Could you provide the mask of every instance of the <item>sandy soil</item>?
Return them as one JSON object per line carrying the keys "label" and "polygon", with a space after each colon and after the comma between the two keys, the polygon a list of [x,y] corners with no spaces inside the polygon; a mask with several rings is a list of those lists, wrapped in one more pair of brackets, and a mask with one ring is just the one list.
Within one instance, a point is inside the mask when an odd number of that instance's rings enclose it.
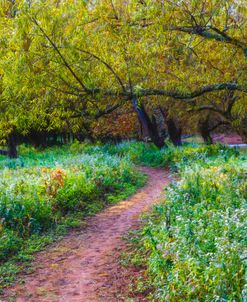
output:
{"label": "sandy soil", "polygon": [[[120,255],[125,249],[125,243],[121,238],[129,229],[138,228],[140,214],[149,209],[151,205],[157,202],[161,195],[163,188],[169,181],[169,174],[166,170],[147,168],[142,169],[149,177],[147,184],[134,195],[128,199],[121,202],[114,206],[108,208],[99,214],[89,219],[87,227],[81,230],[74,231],[56,244],[45,251],[38,254],[34,263],[34,271],[30,275],[22,276],[23,284],[17,284],[7,289],[1,301],[32,302],[113,302],[126,301],[122,297],[121,288],[124,288],[128,282],[128,272],[122,275],[122,269],[118,262]],[[130,271],[129,274],[135,273]]]}

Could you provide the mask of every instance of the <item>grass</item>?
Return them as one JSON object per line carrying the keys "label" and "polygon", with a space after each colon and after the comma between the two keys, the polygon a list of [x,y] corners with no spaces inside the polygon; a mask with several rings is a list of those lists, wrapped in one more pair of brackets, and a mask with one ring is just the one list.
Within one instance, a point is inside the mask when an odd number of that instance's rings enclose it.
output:
{"label": "grass", "polygon": [[21,146],[19,159],[13,161],[2,157],[0,163],[0,231],[0,288],[14,281],[17,272],[28,266],[34,252],[41,250],[48,244],[64,235],[69,228],[79,226],[85,217],[93,215],[101,210],[107,205],[115,203],[129,196],[145,183],[145,177],[137,171],[134,165],[127,158],[109,154],[100,148],[93,146],[86,153],[86,147],[77,143],[61,148],[53,148],[41,151],[37,151],[29,147]]}
{"label": "grass", "polygon": [[163,167],[170,166],[171,171],[179,175],[181,179],[168,186],[166,201],[157,206],[150,215],[145,218],[143,228],[136,236],[132,235],[133,249],[127,253],[127,258],[135,265],[145,270],[145,277],[136,282],[137,288],[131,290],[141,292],[153,301],[244,301],[246,293],[243,288],[244,280],[244,251],[246,242],[245,233],[246,209],[243,204],[246,199],[246,165],[247,153],[219,145],[206,146],[199,144],[186,144],[181,148],[168,147],[160,150],[151,144],[136,142],[124,142],[117,145],[108,144],[102,145],[80,144],[76,142],[69,146],[51,148],[44,150],[35,150],[26,146],[20,146],[20,157],[16,160],[0,158],[0,273],[0,286],[3,287],[14,281],[18,271],[31,269],[30,264],[33,254],[64,235],[69,228],[81,226],[85,217],[96,213],[109,204],[115,203],[131,194],[145,182],[145,177],[136,171],[136,165]]}
{"label": "grass", "polygon": [[246,172],[247,168],[246,153],[234,153],[230,150],[224,149],[218,152],[209,152],[206,157],[200,153],[191,154],[187,159],[186,154],[194,151],[184,148],[180,152],[186,156],[180,156],[176,164],[177,170],[180,176],[180,180],[173,183],[166,189],[166,200],[154,208],[153,212],[144,219],[144,225],[137,235],[131,235],[132,251],[128,253],[125,263],[129,261],[143,272],[133,291],[141,292],[152,301],[232,301],[246,301],[246,278],[245,274],[246,266],[246,246],[247,213],[246,209],[247,189]]}

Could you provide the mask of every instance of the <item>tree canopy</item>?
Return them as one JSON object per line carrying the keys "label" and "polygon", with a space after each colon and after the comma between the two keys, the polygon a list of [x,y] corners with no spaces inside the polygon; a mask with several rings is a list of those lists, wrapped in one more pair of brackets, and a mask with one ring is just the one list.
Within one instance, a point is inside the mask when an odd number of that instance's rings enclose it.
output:
{"label": "tree canopy", "polygon": [[0,135],[3,140],[7,139],[11,133],[16,132],[26,135],[32,131],[51,131],[88,132],[95,121],[117,110],[128,112],[130,105],[136,113],[143,128],[149,136],[154,126],[148,108],[163,107],[175,117],[182,116],[185,120],[193,114],[206,111],[217,115],[218,123],[228,123],[246,139],[247,93],[246,75],[247,42],[246,20],[247,12],[245,1],[229,0],[202,0],[162,1],[150,0],[58,1],[6,0],[1,2],[0,9]]}

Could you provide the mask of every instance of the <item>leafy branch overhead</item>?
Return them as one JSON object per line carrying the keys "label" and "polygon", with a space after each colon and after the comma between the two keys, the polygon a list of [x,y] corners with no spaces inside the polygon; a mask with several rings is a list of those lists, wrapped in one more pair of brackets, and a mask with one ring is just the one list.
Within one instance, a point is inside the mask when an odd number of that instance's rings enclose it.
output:
{"label": "leafy branch overhead", "polygon": [[[188,120],[188,112],[208,110],[221,115],[220,119],[228,122],[237,131],[244,133],[242,121],[246,118],[247,107],[246,54],[246,9],[244,1],[227,0],[223,1],[208,0],[158,1],[119,0],[93,1],[74,1],[56,2],[52,1],[36,2],[20,0],[0,3],[0,136],[2,140],[7,139],[11,133],[16,132],[26,135],[33,131],[57,131],[77,133],[83,129],[87,132],[93,127],[94,121],[118,111],[127,112],[132,108],[144,129],[152,121],[147,110],[150,106],[167,111],[168,117],[172,114]],[[141,99],[142,106],[136,111],[135,98]],[[229,97],[233,92],[236,99],[232,107]],[[227,106],[231,108],[231,112],[223,116]]]}

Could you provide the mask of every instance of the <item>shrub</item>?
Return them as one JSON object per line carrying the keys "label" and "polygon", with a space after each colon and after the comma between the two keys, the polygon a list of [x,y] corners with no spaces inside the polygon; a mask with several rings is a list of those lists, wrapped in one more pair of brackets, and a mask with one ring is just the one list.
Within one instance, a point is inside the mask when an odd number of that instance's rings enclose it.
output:
{"label": "shrub", "polygon": [[14,231],[7,229],[3,229],[3,227],[1,227],[0,234],[0,262],[4,260],[6,260],[13,255],[18,252],[21,247],[22,243],[22,239],[15,234]]}

